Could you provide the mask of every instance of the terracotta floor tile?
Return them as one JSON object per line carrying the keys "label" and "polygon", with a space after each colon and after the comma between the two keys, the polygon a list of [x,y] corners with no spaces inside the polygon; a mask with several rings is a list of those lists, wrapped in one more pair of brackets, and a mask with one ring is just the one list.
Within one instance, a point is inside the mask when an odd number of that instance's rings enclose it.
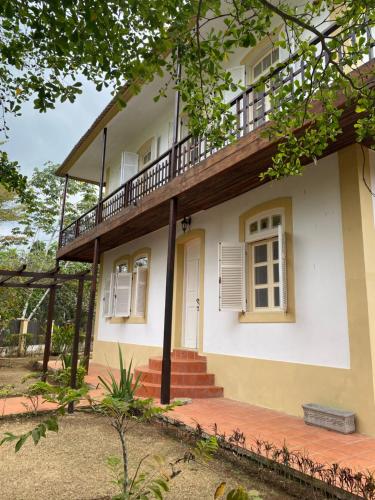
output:
{"label": "terracotta floor tile", "polygon": [[[369,471],[375,471],[375,438],[368,437],[357,433],[349,435],[343,435],[319,428],[305,425],[303,419],[265,408],[258,407],[226,398],[212,398],[208,399],[195,399],[192,403],[185,406],[176,408],[169,416],[194,427],[198,423],[209,433],[213,433],[213,424],[217,423],[218,433],[225,433],[227,437],[235,430],[243,432],[246,438],[246,446],[250,448],[255,445],[256,439],[267,441],[279,447],[285,443],[290,450],[304,452],[316,461],[322,463],[339,463],[343,466],[348,466],[355,470]],[[93,397],[100,398],[104,392],[97,387],[98,375],[108,377],[106,366],[91,363],[89,373],[86,379],[93,387],[90,393]],[[16,397],[0,403],[0,416],[14,414],[25,413],[25,409],[22,403],[27,402],[23,397]],[[42,409],[49,409],[52,405],[43,405]],[[53,363],[52,367],[57,367],[58,363]],[[114,370],[115,375],[119,374],[118,370]]]}

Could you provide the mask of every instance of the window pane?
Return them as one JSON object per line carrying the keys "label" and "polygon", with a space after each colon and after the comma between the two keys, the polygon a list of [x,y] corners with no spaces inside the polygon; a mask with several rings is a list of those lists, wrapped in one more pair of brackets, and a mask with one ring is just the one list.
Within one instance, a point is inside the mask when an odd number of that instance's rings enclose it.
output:
{"label": "window pane", "polygon": [[254,257],[255,263],[267,262],[267,245],[265,244],[262,245],[258,245],[254,247]]}
{"label": "window pane", "polygon": [[148,263],[148,259],[147,256],[142,256],[144,257],[139,257],[134,263],[134,269],[136,269],[138,267],[147,267]]}
{"label": "window pane", "polygon": [[256,289],[255,292],[255,306],[258,307],[268,307],[268,289],[266,288],[262,288],[264,289]]}
{"label": "window pane", "polygon": [[280,296],[279,287],[274,287],[274,305],[275,307],[279,307],[280,305]]}
{"label": "window pane", "polygon": [[277,240],[272,243],[273,253],[273,260],[278,260],[279,256],[279,247],[278,242]]}
{"label": "window pane", "polygon": [[263,218],[262,220],[261,218],[260,225],[260,229],[263,230],[268,228],[269,223],[269,219],[267,218]]}
{"label": "window pane", "polygon": [[276,215],[272,216],[272,227],[276,227],[281,224],[281,215]]}
{"label": "window pane", "polygon": [[277,48],[272,51],[272,62],[274,63],[278,61],[279,59],[279,49]]}
{"label": "window pane", "polygon": [[254,66],[254,78],[256,78],[261,74],[262,70],[262,64],[261,62],[259,63],[258,64]]}
{"label": "window pane", "polygon": [[279,281],[279,264],[273,264],[273,279],[274,283],[278,283]]}
{"label": "window pane", "polygon": [[253,268],[255,269],[255,284],[258,285],[263,284],[267,284],[268,280],[267,266],[261,266]]}
{"label": "window pane", "polygon": [[263,60],[262,62],[263,70],[264,71],[270,67],[271,65],[271,54],[268,54]]}
{"label": "window pane", "polygon": [[258,228],[258,223],[257,221],[250,224],[250,232],[251,234],[257,232]]}
{"label": "window pane", "polygon": [[117,265],[117,272],[128,272],[128,265],[127,263],[124,263]]}

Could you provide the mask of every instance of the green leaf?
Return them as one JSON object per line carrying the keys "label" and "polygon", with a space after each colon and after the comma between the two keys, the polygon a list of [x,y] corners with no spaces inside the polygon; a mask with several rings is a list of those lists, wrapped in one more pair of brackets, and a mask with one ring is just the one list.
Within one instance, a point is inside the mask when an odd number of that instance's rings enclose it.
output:
{"label": "green leaf", "polygon": [[22,447],[24,445],[28,438],[31,434],[31,432],[28,432],[20,437],[17,442],[15,446],[15,452],[18,452]]}

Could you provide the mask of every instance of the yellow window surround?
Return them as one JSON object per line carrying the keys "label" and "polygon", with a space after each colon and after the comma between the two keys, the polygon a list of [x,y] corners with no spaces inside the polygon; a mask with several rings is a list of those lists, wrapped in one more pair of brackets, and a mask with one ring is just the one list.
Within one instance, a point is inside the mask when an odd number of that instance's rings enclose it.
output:
{"label": "yellow window surround", "polygon": [[251,266],[251,252],[247,251],[247,298],[248,310],[244,313],[239,313],[239,321],[242,323],[280,323],[295,322],[295,303],[294,280],[293,236],[292,209],[292,199],[288,197],[283,198],[279,198],[265,202],[250,209],[239,216],[239,242],[246,242],[246,225],[249,220],[258,216],[265,212],[269,212],[280,208],[284,216],[284,225],[286,245],[286,258],[287,290],[288,304],[286,312],[277,310],[273,311],[269,309],[264,311],[251,311],[249,306],[252,302],[249,283],[251,278],[250,274]]}

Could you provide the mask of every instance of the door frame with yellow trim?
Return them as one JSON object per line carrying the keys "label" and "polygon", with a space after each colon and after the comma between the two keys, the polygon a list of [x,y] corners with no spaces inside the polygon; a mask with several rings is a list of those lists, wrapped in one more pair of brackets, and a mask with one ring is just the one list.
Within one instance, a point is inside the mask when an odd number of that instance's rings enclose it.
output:
{"label": "door frame with yellow trim", "polygon": [[199,301],[198,336],[197,349],[193,349],[199,352],[203,351],[204,306],[204,280],[205,258],[205,231],[202,229],[194,229],[178,237],[176,241],[175,267],[174,286],[173,309],[173,344],[174,348],[183,348],[183,328],[184,314],[185,260],[185,245],[195,239],[199,240],[200,249],[199,256]]}

